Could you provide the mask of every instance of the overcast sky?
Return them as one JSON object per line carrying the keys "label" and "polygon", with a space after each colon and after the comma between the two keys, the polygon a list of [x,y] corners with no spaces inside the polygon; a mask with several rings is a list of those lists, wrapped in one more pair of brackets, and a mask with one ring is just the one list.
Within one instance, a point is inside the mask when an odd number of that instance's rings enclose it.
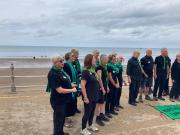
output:
{"label": "overcast sky", "polygon": [[0,3],[0,45],[44,45],[67,46],[105,46],[112,47],[110,46],[121,47],[180,47],[180,0],[1,0]]}

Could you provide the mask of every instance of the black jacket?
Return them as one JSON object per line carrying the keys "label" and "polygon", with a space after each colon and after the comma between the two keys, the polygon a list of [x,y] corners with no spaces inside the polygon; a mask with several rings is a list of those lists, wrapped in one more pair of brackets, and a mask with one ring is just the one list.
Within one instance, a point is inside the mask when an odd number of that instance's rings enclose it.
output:
{"label": "black jacket", "polygon": [[171,70],[171,74],[172,80],[178,81],[179,83],[180,79],[180,63],[176,62],[178,61],[176,59],[172,66]]}

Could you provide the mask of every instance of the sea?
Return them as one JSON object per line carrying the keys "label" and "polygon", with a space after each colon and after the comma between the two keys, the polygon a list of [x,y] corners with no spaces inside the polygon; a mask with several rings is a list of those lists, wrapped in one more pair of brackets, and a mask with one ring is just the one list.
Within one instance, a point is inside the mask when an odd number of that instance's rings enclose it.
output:
{"label": "sea", "polygon": [[[141,57],[143,57],[147,48],[130,48],[112,47],[66,47],[48,46],[0,46],[0,59],[30,59],[34,57],[37,58],[47,59],[52,57],[54,55],[59,54],[62,56],[63,56],[73,48],[74,48],[78,49],[80,54],[79,57],[79,58],[81,61],[82,62],[86,54],[91,53],[96,49],[100,51],[101,54],[109,54],[113,52],[115,52],[125,58],[125,60],[124,64],[126,65],[126,64],[128,60],[132,55],[132,52],[135,50],[139,50],[141,53]],[[176,57],[176,54],[180,53],[180,48],[168,48],[169,53],[169,57],[170,57],[172,61],[174,61]],[[153,56],[154,58],[159,55],[160,55],[160,52],[161,48],[152,48],[153,52]],[[50,66],[49,64],[45,66]],[[1,68],[3,65],[0,66]]]}

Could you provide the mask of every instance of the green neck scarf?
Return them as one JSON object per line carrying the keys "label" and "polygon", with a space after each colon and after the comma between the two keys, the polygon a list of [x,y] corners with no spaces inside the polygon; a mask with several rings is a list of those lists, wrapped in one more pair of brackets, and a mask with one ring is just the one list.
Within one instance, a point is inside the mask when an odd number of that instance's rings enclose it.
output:
{"label": "green neck scarf", "polygon": [[113,70],[114,72],[115,70],[115,74],[118,74],[119,73],[119,69],[117,68],[116,64],[112,64],[111,62],[107,64],[109,65],[108,66],[112,68]]}
{"label": "green neck scarf", "polygon": [[[62,69],[64,68],[58,68],[60,67],[53,66],[52,68],[54,72],[58,73],[56,74],[63,73],[63,75],[65,75],[69,80],[70,81],[71,81],[70,76]],[[48,81],[46,91],[47,92],[51,92],[52,89],[51,88],[49,80]]]}
{"label": "green neck scarf", "polygon": [[68,61],[65,62],[69,65],[72,75],[72,79],[71,82],[75,82],[77,85],[77,72],[72,63],[68,60]]}
{"label": "green neck scarf", "polygon": [[166,59],[167,58],[163,57],[163,68],[165,71],[166,67]]}
{"label": "green neck scarf", "polygon": [[80,63],[78,59],[77,58],[74,62],[74,64],[75,64],[77,69],[76,69],[79,74],[81,72],[81,68]]}
{"label": "green neck scarf", "polygon": [[143,69],[141,63],[138,58],[135,57],[136,61],[137,60],[140,67],[142,73],[143,73]]}
{"label": "green neck scarf", "polygon": [[95,68],[96,67],[92,67],[89,69],[84,68],[86,69],[84,70],[87,70],[91,73],[89,74],[94,74],[97,80],[99,80],[98,74],[96,73]]}
{"label": "green neck scarf", "polygon": [[122,63],[118,62],[116,64],[118,68],[122,69],[122,73],[124,71],[124,67],[123,67]]}

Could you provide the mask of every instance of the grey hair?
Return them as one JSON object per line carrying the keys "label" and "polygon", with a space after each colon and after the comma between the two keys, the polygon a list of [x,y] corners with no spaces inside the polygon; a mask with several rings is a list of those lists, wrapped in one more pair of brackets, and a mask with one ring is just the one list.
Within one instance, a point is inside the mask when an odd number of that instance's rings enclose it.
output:
{"label": "grey hair", "polygon": [[59,60],[64,59],[58,54],[54,55],[51,57],[52,64],[53,63],[54,64]]}

